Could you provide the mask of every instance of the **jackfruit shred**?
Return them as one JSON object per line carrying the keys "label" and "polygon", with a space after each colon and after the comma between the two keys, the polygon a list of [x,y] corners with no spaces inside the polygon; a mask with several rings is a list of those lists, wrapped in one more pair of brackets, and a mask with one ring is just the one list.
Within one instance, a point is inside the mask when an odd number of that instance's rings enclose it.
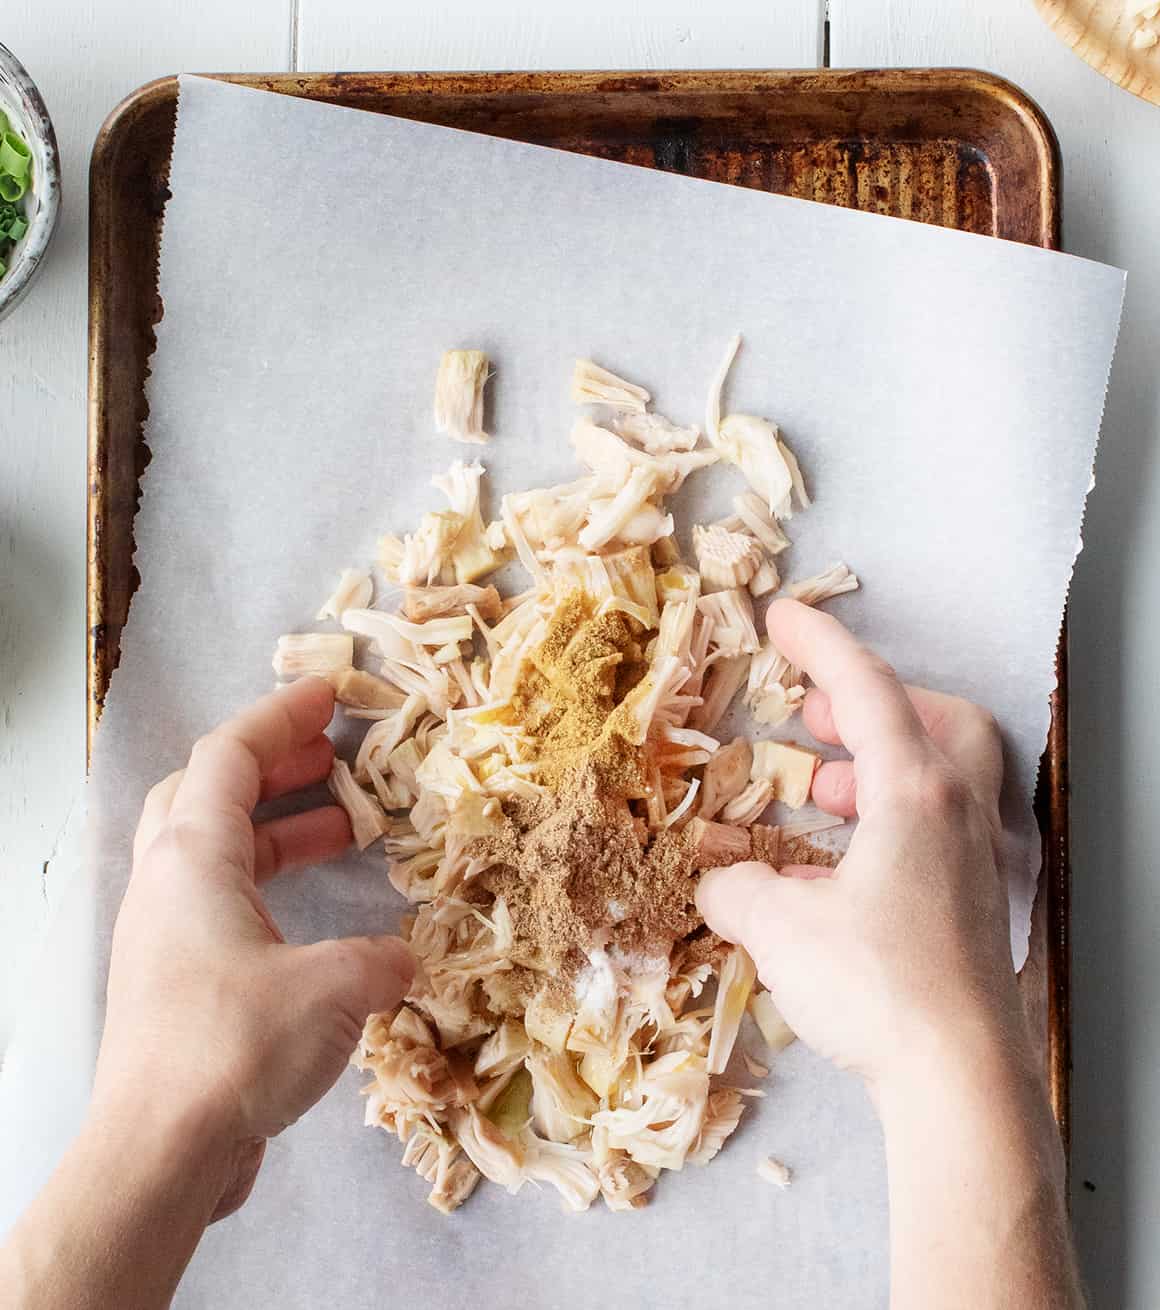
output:
{"label": "jackfruit shred", "polygon": [[[574,482],[506,494],[493,521],[483,517],[485,468],[458,460],[432,482],[448,503],[417,514],[414,527],[379,539],[379,588],[368,571],[347,568],[317,616],[317,629],[279,637],[273,665],[280,680],[312,674],[328,678],[348,719],[370,721],[352,763],[336,757],[329,783],[363,851],[381,840],[389,882],[413,906],[404,929],[419,964],[411,993],[397,1010],[368,1018],[353,1063],[367,1074],[365,1122],[397,1135],[434,1208],[447,1215],[467,1200],[482,1177],[514,1193],[528,1183],[553,1186],[565,1211],[586,1210],[597,1196],[617,1212],[645,1205],[661,1172],[710,1163],[739,1124],[747,1099],[765,1092],[722,1082],[747,1013],[773,1055],[793,1038],[744,950],[719,943],[696,955],[693,938],[672,940],[665,954],[628,955],[594,935],[571,986],[514,957],[519,902],[487,891],[487,839],[501,833],[511,806],[556,795],[537,767],[515,694],[548,637],[553,616],[579,592],[593,613],[629,626],[637,671],[617,683],[608,724],[644,760],[648,794],[625,802],[640,842],[683,840],[695,869],[752,858],[777,859],[778,844],[843,822],[815,812],[760,822],[772,804],[795,810],[806,803],[817,759],[810,751],[720,728],[739,696],[753,721],[777,729],[801,707],[806,678],[757,634],[764,626],[753,605],[781,592],[787,521],[810,504],[799,463],[774,423],[758,416],[722,413],[721,395],[742,339],[733,338],[709,385],[704,434],[651,411],[648,391],[583,358],[574,365],[571,396],[606,418],[578,418],[569,439],[582,469]],[[436,378],[436,427],[461,441],[484,442],[481,401],[490,363],[480,351],[448,351]],[[692,527],[695,564],[685,561],[665,501],[692,475],[716,463],[734,464],[746,481],[725,521]],[[844,563],[785,590],[816,605],[859,585]],[[506,596],[494,575],[514,557],[531,585]],[[789,1170],[765,1160],[760,1176],[784,1186]],[[742,1051],[749,1076],[764,1077],[768,1067]],[[700,995],[716,974],[716,999]]]}
{"label": "jackfruit shred", "polygon": [[434,415],[436,430],[459,441],[471,444],[485,444],[490,440],[483,428],[483,390],[488,377],[489,362],[485,353],[477,350],[452,350],[443,353],[437,373],[434,397]]}

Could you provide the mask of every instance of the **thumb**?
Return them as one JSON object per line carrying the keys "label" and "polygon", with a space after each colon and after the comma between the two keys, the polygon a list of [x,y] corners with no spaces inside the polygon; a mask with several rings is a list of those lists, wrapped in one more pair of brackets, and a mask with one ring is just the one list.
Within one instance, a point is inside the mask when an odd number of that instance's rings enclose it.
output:
{"label": "thumb", "polygon": [[821,889],[832,885],[830,879],[798,876],[799,872],[813,875],[832,871],[790,868],[781,875],[765,863],[744,862],[730,866],[709,870],[702,876],[696,890],[696,903],[709,928],[731,943],[743,946],[755,963],[763,983],[769,985],[769,964],[780,952],[781,943],[794,934],[794,926],[814,904]]}
{"label": "thumb", "polygon": [[317,943],[311,950],[327,977],[331,991],[341,1008],[360,1024],[371,1014],[391,1010],[403,999],[410,987],[415,969],[414,957],[408,945],[399,938],[391,935],[346,938]]}

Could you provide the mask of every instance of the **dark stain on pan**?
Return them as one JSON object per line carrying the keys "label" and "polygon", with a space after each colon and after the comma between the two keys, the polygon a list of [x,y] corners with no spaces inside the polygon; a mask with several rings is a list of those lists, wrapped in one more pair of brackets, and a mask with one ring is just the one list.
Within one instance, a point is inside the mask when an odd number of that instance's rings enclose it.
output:
{"label": "dark stain on pan", "polygon": [[661,170],[688,175],[696,173],[695,164],[700,123],[696,118],[679,119],[657,119],[654,128],[653,149],[655,166]]}

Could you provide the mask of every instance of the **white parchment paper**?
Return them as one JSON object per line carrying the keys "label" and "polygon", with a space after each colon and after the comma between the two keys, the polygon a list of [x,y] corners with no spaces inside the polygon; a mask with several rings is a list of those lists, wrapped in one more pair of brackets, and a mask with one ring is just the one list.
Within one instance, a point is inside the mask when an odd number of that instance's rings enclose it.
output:
{"label": "white parchment paper", "polygon": [[[1046,734],[1056,638],[1077,546],[1124,285],[1120,271],[1031,248],[184,77],[160,269],[164,310],[149,390],[152,452],[136,528],[141,581],[96,746],[91,792],[92,926],[97,949],[89,996],[96,997],[136,816],[148,785],[183,762],[192,738],[270,685],[269,655],[276,635],[306,626],[341,566],[372,560],[379,532],[410,529],[422,509],[440,505],[428,478],[465,450],[433,435],[430,412],[435,363],[445,347],[482,347],[494,360],[486,462],[493,488],[505,491],[573,477],[567,383],[574,356],[585,353],[651,388],[659,409],[680,422],[702,422],[707,382],[734,330],[746,339],[727,391],[726,409],[774,417],[801,459],[816,506],[793,520],[788,575],[800,578],[842,557],[861,575],[864,590],[832,607],[909,679],[989,703],[1006,731],[1013,954],[1022,961],[1039,854],[1030,801]],[[239,1215],[209,1232],[177,1297],[181,1307],[409,1305],[417,1310],[499,1306],[836,1307],[886,1304],[886,1208],[880,1135],[859,1087],[796,1047],[787,1052],[735,1140],[710,1168],[663,1178],[653,1205],[636,1215],[561,1216],[553,1194],[510,1198],[488,1184],[450,1221],[424,1206],[425,1185],[398,1167],[399,1145],[363,1127],[354,1074],[271,1148],[254,1197]],[[269,899],[289,940],[388,928],[401,909],[376,854],[276,882]],[[740,475],[720,468],[690,482],[699,515],[726,513]],[[770,1152],[795,1167],[795,1185],[784,1194],[755,1178],[755,1162]]]}

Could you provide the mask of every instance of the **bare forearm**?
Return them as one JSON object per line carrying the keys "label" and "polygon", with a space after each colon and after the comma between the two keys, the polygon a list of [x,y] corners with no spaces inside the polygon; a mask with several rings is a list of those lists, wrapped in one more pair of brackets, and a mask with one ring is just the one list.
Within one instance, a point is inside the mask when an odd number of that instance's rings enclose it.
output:
{"label": "bare forearm", "polygon": [[15,1310],[103,1310],[111,1305],[128,1310],[154,1310],[167,1306],[221,1195],[228,1172],[227,1152],[218,1149],[210,1132],[193,1116],[162,1118],[154,1108],[145,1105],[94,1113],[50,1180],[0,1250],[0,1279]]}
{"label": "bare forearm", "polygon": [[907,1076],[881,1092],[879,1102],[886,1136],[891,1216],[892,1310],[1007,1310],[1074,1310],[1083,1306],[1066,1216],[1062,1151],[1044,1090],[1022,1043],[982,1033],[952,1044],[935,1043],[908,1060]]}

